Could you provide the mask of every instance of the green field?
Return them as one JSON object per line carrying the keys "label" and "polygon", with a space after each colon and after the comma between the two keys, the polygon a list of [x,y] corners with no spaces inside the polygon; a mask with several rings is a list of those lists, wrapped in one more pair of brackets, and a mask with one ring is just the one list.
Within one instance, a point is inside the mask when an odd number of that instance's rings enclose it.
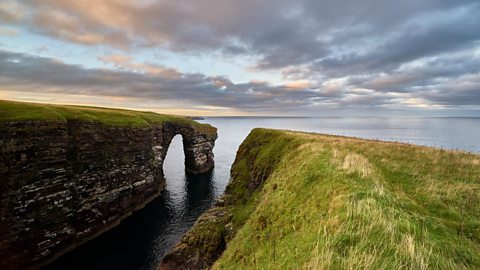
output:
{"label": "green field", "polygon": [[108,108],[80,106],[54,105],[50,104],[28,103],[0,100],[0,123],[10,121],[61,121],[74,120],[97,121],[107,125],[118,126],[135,126],[140,127],[163,122],[171,122],[187,124],[200,128],[211,129],[211,126],[202,124],[182,116],[176,116],[159,114],[152,112],[145,112],[129,110]]}
{"label": "green field", "polygon": [[211,243],[218,242],[218,236],[224,237],[227,248],[213,266],[214,269],[480,269],[480,156],[475,154],[402,144],[342,137],[262,129],[254,129],[239,148],[236,160],[232,168],[232,177],[226,191],[225,202],[212,211],[232,219],[202,217],[207,222],[198,222],[177,247],[177,251],[187,247],[185,254],[190,253],[195,258],[216,259]]}

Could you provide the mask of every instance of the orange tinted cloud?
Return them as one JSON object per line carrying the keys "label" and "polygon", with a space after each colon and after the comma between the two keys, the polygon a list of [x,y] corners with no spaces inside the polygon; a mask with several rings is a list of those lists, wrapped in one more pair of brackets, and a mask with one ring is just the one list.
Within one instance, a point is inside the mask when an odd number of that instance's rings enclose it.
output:
{"label": "orange tinted cloud", "polygon": [[1,3],[0,4],[0,22],[13,23],[18,22],[23,16],[24,18],[25,12],[24,7],[17,3],[12,1],[6,1]]}
{"label": "orange tinted cloud", "polygon": [[119,68],[127,69],[133,71],[141,72],[146,73],[152,75],[160,75],[165,78],[176,79],[181,78],[181,73],[176,70],[171,68],[167,68],[159,65],[147,63],[135,63],[132,57],[124,55],[112,54],[114,55],[106,55],[97,58],[105,63],[109,63]]}
{"label": "orange tinted cloud", "polygon": [[308,89],[312,87],[313,86],[312,82],[305,80],[299,80],[295,81],[288,82],[284,85],[288,88],[295,89]]}

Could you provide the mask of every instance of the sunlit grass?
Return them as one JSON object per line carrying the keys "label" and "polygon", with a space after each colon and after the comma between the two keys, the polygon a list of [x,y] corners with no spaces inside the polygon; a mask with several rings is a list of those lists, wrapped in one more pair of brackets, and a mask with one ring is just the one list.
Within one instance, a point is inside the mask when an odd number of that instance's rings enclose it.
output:
{"label": "sunlit grass", "polygon": [[[463,152],[400,144],[321,135],[256,129],[249,136],[240,148],[232,170],[233,178],[227,189],[228,204],[234,217],[232,223],[237,234],[227,243],[227,249],[215,264],[213,269],[480,269],[480,175],[479,156]],[[267,176],[265,183],[255,190],[253,188],[262,176]]]}
{"label": "sunlit grass", "polygon": [[159,114],[151,112],[145,112],[119,109],[95,107],[83,106],[73,106],[59,105],[6,101],[0,100],[0,124],[9,121],[24,121],[33,120],[37,121],[46,120],[62,121],[71,120],[77,120],[94,121],[113,126],[148,126],[152,124],[166,122],[174,122],[188,124],[198,127],[200,129],[213,129],[213,127],[196,122],[185,117]]}

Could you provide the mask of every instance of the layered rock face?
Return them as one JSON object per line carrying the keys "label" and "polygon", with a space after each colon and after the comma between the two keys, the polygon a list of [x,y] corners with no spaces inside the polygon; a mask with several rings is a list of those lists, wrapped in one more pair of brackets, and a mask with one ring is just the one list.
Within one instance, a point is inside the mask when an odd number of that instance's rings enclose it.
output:
{"label": "layered rock face", "polygon": [[62,254],[115,226],[123,219],[158,196],[165,185],[162,166],[170,142],[176,134],[182,134],[184,145],[186,170],[190,173],[203,173],[213,168],[213,155],[212,151],[217,134],[215,128],[207,126],[198,127],[179,123],[167,122],[146,127],[130,127],[108,126],[97,122],[70,120],[66,121],[28,121],[3,123],[0,127],[0,269],[14,269],[37,268],[53,260]]}
{"label": "layered rock face", "polygon": [[208,171],[213,167],[214,163],[212,150],[214,146],[214,142],[217,137],[217,133],[205,132],[199,131],[189,126],[166,123],[163,128],[164,141],[168,141],[168,145],[176,134],[182,134],[185,157],[185,165],[187,172],[195,174],[204,173]]}

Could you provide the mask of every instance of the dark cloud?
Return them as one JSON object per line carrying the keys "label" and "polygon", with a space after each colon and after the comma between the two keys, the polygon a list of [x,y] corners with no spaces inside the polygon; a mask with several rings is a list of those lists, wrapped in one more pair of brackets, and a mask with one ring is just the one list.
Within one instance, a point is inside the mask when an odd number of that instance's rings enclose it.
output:
{"label": "dark cloud", "polygon": [[394,29],[393,33],[384,35],[380,37],[377,36],[369,37],[368,49],[358,45],[358,50],[355,52],[356,44],[351,44],[352,50],[345,54],[332,55],[321,59],[317,61],[314,67],[329,75],[336,76],[344,74],[352,74],[365,73],[375,71],[383,71],[398,67],[400,65],[421,58],[475,46],[475,41],[480,40],[480,21],[474,14],[480,13],[480,4],[474,4],[465,8],[455,9],[450,13],[427,16],[422,20],[411,22],[404,26],[398,29]]}
{"label": "dark cloud", "polygon": [[[26,11],[17,13],[0,8],[6,14],[17,14],[14,21],[30,27],[32,31],[77,43],[108,45],[124,48],[143,46],[161,46],[174,50],[222,50],[228,53],[260,55],[259,68],[273,68],[317,61],[323,67],[341,67],[364,64],[368,67],[380,67],[385,63],[403,61],[457,47],[478,39],[480,22],[477,15],[480,11],[478,1],[445,1],[432,0],[416,1],[410,0],[393,2],[380,0],[361,0],[321,1],[309,0],[297,1],[275,0],[217,1],[213,0],[183,1],[155,1],[141,6],[129,1],[108,0],[95,2],[95,10],[89,1],[61,0],[23,0],[21,6]],[[343,48],[351,53],[339,53],[338,48]],[[356,49],[359,44],[370,47]]]}
{"label": "dark cloud", "polygon": [[480,73],[472,75],[465,75],[457,78],[446,83],[438,84],[429,86],[418,95],[424,98],[431,100],[437,104],[452,106],[478,106],[480,103]]}

